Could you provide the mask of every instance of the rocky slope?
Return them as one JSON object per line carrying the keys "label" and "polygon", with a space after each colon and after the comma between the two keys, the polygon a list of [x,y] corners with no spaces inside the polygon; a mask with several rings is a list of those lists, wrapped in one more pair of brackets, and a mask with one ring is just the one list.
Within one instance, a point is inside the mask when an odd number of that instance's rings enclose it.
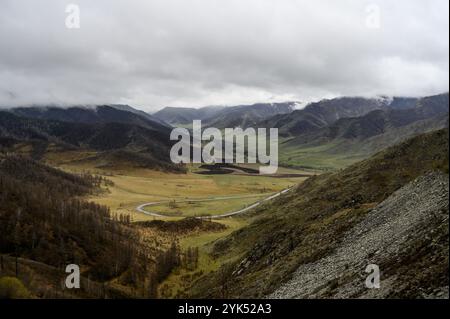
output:
{"label": "rocky slope", "polygon": [[[294,274],[292,279],[268,297],[273,298],[386,298],[399,296],[433,298],[437,297],[448,298],[449,294],[448,279],[444,274],[448,267],[449,245],[448,238],[449,214],[448,216],[449,184],[448,176],[441,173],[430,173],[417,179],[400,189],[370,211],[360,223],[350,230],[334,252],[315,262],[301,265]],[[380,265],[381,281],[379,289],[369,289],[365,287],[366,267],[370,264]]]}

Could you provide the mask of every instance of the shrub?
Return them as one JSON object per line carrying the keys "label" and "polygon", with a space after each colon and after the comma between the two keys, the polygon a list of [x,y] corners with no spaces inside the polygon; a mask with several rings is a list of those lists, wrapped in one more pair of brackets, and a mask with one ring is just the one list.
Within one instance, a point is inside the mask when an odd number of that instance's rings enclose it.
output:
{"label": "shrub", "polygon": [[28,290],[27,289],[20,280],[14,277],[4,277],[0,278],[0,299],[21,299],[30,298],[31,296]]}

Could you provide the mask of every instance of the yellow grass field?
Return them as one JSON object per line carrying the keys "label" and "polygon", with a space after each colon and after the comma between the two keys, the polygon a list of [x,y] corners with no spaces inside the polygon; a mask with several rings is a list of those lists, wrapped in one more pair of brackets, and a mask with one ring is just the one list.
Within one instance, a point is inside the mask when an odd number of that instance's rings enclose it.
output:
{"label": "yellow grass field", "polygon": [[[113,182],[114,186],[110,187],[108,193],[91,198],[92,201],[109,206],[114,211],[131,214],[134,220],[145,220],[154,218],[135,211],[136,207],[144,203],[151,202],[196,199],[221,196],[263,195],[269,193],[274,193],[301,182],[305,178],[286,178],[288,179],[253,176],[225,175],[200,175],[192,173],[182,174],[171,174],[143,170],[129,171],[125,174],[121,173],[106,177]],[[221,201],[202,203],[200,211],[196,213],[194,206],[179,216],[188,216],[193,214],[205,214],[209,211],[216,212],[226,212],[243,208],[251,202],[255,202],[259,198],[251,199]]]}
{"label": "yellow grass field", "polygon": [[[71,156],[54,156],[46,159],[54,165],[73,173],[87,172],[104,176],[115,184],[107,188],[105,193],[88,198],[97,203],[110,207],[113,212],[130,214],[134,221],[152,220],[154,217],[137,212],[136,207],[144,203],[153,202],[168,202],[155,210],[178,217],[224,213],[244,208],[262,198],[299,183],[306,177],[278,178],[257,175],[253,176],[229,174],[221,175],[203,175],[194,173],[198,168],[194,166],[190,167],[188,173],[184,174],[168,173],[143,169],[131,169],[131,168],[111,170],[100,169],[87,165],[74,164],[69,160]],[[175,201],[191,200],[218,197],[252,196],[248,198],[213,201],[192,204],[186,203],[179,203],[175,209],[170,209],[167,203]],[[150,211],[155,211],[153,206]]]}

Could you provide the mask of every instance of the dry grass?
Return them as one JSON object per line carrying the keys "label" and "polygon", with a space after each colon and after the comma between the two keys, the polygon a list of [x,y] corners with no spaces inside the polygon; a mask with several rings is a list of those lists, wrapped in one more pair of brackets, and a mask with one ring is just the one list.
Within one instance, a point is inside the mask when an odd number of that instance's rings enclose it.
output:
{"label": "dry grass", "polygon": [[[197,199],[228,196],[255,196],[254,198],[238,200],[234,199],[203,203],[198,207],[194,207],[188,208],[183,216],[201,215],[205,212],[226,212],[241,209],[269,193],[274,193],[304,181],[305,177],[277,178],[261,176],[223,175],[202,175],[194,173],[196,167],[191,167],[187,174],[180,174],[168,173],[143,169],[131,169],[105,170],[86,165],[62,162],[59,154],[60,168],[72,172],[88,172],[101,175],[112,181],[114,185],[107,188],[107,192],[89,199],[100,204],[109,206],[113,212],[130,214],[135,221],[153,220],[153,217],[135,211],[140,204],[150,202]],[[53,158],[54,163],[58,162]]]}

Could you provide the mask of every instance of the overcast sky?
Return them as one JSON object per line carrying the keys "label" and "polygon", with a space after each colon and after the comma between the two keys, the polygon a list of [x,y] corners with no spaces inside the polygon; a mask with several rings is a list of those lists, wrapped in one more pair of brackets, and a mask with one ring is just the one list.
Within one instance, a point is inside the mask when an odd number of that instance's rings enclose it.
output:
{"label": "overcast sky", "polygon": [[[307,101],[343,95],[429,95],[448,91],[449,63],[449,0],[396,0],[374,1],[352,0],[149,0],[0,0],[0,105],[9,106],[36,104],[79,104],[126,103],[148,111],[154,111],[165,106],[232,105],[268,101]],[[80,29],[66,28],[66,6],[72,3],[80,7]]]}

